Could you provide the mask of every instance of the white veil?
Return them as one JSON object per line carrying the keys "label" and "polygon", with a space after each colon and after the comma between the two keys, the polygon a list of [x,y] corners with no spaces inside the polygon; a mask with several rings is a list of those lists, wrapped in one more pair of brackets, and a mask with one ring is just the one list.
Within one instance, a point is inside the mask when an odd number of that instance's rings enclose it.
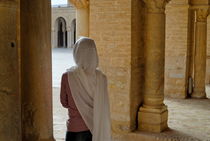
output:
{"label": "white veil", "polygon": [[71,90],[72,96],[79,111],[83,119],[90,130],[93,136],[92,141],[111,141],[111,134],[110,117],[109,104],[107,86],[107,79],[105,75],[98,69],[97,70],[98,64],[98,57],[95,43],[92,39],[85,37],[81,37],[76,43],[74,47],[73,54],[74,60],[77,66],[72,67],[68,72],[68,79]]}

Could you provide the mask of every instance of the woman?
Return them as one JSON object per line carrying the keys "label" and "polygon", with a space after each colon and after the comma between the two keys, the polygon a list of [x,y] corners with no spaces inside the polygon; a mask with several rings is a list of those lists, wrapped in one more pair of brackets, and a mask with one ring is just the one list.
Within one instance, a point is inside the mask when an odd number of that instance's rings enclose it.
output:
{"label": "woman", "polygon": [[92,39],[85,37],[81,37],[76,43],[74,47],[73,54],[74,59],[76,66],[70,68],[67,72],[63,74],[62,78],[61,87],[61,92],[60,97],[62,106],[68,109],[69,115],[69,119],[67,122],[67,126],[66,141],[111,141],[111,137],[110,118],[109,106],[107,86],[107,80],[105,75],[98,69],[97,70],[98,64],[98,57],[95,43]]}

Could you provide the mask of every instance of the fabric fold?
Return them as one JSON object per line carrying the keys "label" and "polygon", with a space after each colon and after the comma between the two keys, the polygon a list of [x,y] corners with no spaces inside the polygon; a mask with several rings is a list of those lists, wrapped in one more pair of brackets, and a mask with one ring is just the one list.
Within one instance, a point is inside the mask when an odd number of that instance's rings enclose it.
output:
{"label": "fabric fold", "polygon": [[105,75],[98,69],[97,70],[98,64],[98,57],[96,48],[95,44],[93,40],[89,38],[83,37],[76,42],[73,53],[74,59],[77,66],[72,67],[68,71],[68,80],[70,85],[72,96],[79,111],[88,128],[89,128],[93,136],[92,141],[111,141],[111,130],[110,115],[109,102],[107,86],[107,79]]}

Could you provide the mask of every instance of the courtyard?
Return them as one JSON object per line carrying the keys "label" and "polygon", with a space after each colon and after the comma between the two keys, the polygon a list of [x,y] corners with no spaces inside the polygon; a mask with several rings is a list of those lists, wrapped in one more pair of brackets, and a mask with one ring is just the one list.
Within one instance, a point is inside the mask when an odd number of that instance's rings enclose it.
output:
{"label": "courtyard", "polygon": [[[164,103],[168,106],[169,114],[168,124],[169,128],[168,130],[160,134],[141,132],[131,134],[130,136],[141,136],[149,141],[157,140],[172,141],[181,141],[179,140],[188,141],[210,141],[210,99],[175,99],[165,98]],[[74,65],[72,53],[72,49],[60,48],[52,49],[52,57],[53,79],[53,106],[54,134],[56,141],[63,141],[64,139],[66,130],[67,110],[62,107],[59,100],[60,84],[61,77],[63,72],[64,72],[69,68]],[[206,89],[208,97],[210,97],[210,86],[207,86]]]}

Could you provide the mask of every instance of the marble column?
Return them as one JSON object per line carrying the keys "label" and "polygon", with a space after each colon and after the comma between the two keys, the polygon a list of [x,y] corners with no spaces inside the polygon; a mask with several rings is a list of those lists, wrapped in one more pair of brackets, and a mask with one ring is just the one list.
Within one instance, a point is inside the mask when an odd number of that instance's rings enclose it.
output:
{"label": "marble column", "polygon": [[53,35],[54,41],[53,39],[54,43],[53,41],[54,46],[52,47],[57,48],[58,46],[58,30],[56,28],[54,31],[54,37]]}
{"label": "marble column", "polygon": [[67,48],[70,48],[71,46],[71,30],[69,28],[67,31],[67,42],[68,40],[67,44]]}
{"label": "marble column", "polygon": [[165,7],[168,1],[169,0],[144,0],[146,6],[147,12],[146,10],[145,37],[145,73],[144,92],[144,96],[143,105],[140,107],[138,115],[138,126],[139,130],[153,132],[160,132],[164,130],[168,127],[167,125],[168,113],[167,106],[163,104],[164,96],[164,69],[165,47]]}
{"label": "marble column", "polygon": [[201,8],[197,8],[196,11],[196,18],[195,29],[195,52],[194,77],[194,85],[193,92],[191,96],[194,98],[204,98],[206,97],[205,86],[206,68],[206,64],[207,46],[207,17],[209,13],[209,8],[207,7],[203,7]]}
{"label": "marble column", "polygon": [[21,0],[20,7],[21,12],[20,16],[21,34],[21,66],[22,100],[22,140],[27,141],[54,141],[53,134],[52,97],[52,74],[51,51],[51,5],[49,0]]}
{"label": "marble column", "polygon": [[80,36],[84,36],[88,37],[89,35],[89,0],[70,0],[70,1],[76,8],[76,34],[77,40]]}
{"label": "marble column", "polygon": [[19,41],[20,37],[19,18],[19,0],[12,1],[10,0],[4,0],[0,2],[0,141],[21,141],[21,103],[20,82],[20,46]]}

